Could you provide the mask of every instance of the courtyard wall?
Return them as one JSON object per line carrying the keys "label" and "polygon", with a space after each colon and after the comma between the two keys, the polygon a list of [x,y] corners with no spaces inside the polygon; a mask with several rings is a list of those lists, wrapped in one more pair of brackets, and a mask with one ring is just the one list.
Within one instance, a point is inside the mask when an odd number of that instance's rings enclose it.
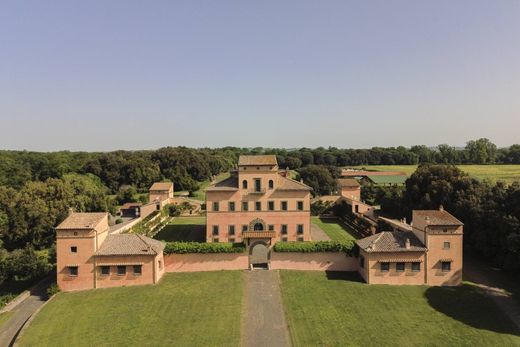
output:
{"label": "courtyard wall", "polygon": [[289,252],[272,252],[270,260],[270,268],[276,270],[301,270],[324,271],[357,271],[357,262],[356,258],[348,256],[342,252],[327,252],[311,253]]}
{"label": "courtyard wall", "polygon": [[209,253],[205,254],[201,253],[177,254],[164,255],[165,271],[168,272],[186,272],[209,271],[232,270],[247,270],[249,265],[248,255],[245,251],[244,253]]}

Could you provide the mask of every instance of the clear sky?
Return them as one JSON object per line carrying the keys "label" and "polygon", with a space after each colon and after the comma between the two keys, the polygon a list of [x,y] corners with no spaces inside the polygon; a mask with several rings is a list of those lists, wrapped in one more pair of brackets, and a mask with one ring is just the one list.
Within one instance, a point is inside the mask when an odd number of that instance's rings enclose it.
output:
{"label": "clear sky", "polygon": [[319,0],[225,1],[128,1],[38,1],[0,1],[0,149],[61,150],[150,149],[168,145],[198,147],[234,146],[297,147],[335,146],[348,148],[447,143],[458,146],[473,138],[488,137],[500,147],[520,142],[520,0],[346,1]]}

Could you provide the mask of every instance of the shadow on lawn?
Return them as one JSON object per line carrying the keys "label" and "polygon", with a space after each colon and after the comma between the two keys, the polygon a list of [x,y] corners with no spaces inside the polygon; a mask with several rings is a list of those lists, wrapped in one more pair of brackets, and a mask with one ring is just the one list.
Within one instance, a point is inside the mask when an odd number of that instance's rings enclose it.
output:
{"label": "shadow on lawn", "polygon": [[352,272],[330,271],[326,271],[326,276],[328,280],[336,280],[354,282],[364,283],[364,281],[358,272]]}
{"label": "shadow on lawn", "polygon": [[492,300],[484,295],[480,289],[471,285],[466,284],[456,287],[431,287],[426,290],[425,296],[432,308],[444,314],[469,326],[479,329],[483,329],[495,332],[520,336],[520,330],[509,319],[495,304]]}
{"label": "shadow on lawn", "polygon": [[170,242],[181,241],[202,242],[206,242],[206,226],[198,224],[168,224],[153,237],[156,239]]}

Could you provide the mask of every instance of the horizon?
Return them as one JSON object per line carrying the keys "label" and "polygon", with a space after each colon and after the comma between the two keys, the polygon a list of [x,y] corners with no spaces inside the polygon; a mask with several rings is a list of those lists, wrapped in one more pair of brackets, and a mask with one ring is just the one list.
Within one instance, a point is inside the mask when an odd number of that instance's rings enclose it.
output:
{"label": "horizon", "polygon": [[0,49],[0,148],[8,150],[104,152],[118,150],[150,150],[168,146],[209,147],[315,148],[319,147],[358,148],[410,146],[420,144],[432,147],[445,143],[462,148],[470,139],[487,138],[501,148],[518,142],[517,130],[520,126],[520,6],[519,1],[414,2],[402,0],[393,3],[378,1],[367,3],[333,1],[323,4],[307,1],[244,3],[235,1],[211,2],[157,2],[146,4],[135,1],[72,3],[65,1],[42,3],[36,1],[1,3],[0,8],[0,37],[4,43]]}

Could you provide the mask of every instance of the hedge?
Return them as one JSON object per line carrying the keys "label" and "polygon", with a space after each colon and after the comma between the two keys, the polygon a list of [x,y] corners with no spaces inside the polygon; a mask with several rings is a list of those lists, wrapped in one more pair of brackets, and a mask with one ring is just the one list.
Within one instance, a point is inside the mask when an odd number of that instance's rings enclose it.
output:
{"label": "hedge", "polygon": [[164,254],[170,254],[174,253],[178,254],[195,253],[241,253],[245,251],[245,247],[243,243],[209,243],[187,242],[167,242],[164,249]]}
{"label": "hedge", "polygon": [[304,242],[279,242],[275,244],[273,248],[275,252],[302,252],[306,253],[323,252],[344,252],[348,255],[353,255],[354,243],[353,241],[345,241],[341,242],[337,241],[308,241]]}

